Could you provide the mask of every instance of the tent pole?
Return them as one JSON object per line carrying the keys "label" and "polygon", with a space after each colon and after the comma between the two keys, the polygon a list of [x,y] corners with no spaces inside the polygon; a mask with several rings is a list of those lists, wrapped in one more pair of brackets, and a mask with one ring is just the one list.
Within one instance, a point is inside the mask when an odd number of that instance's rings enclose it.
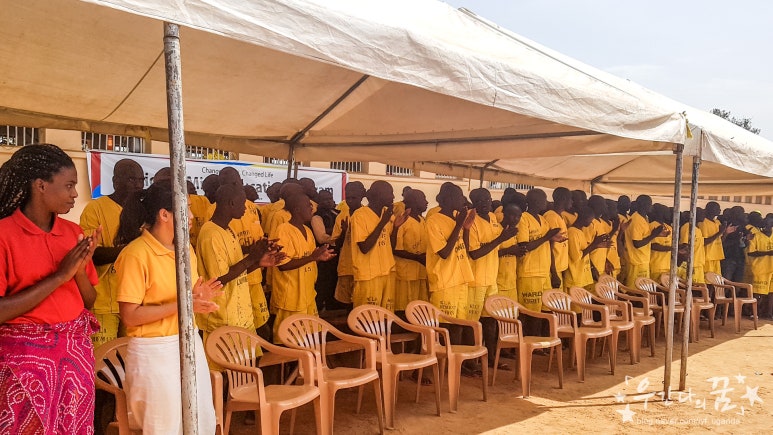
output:
{"label": "tent pole", "polygon": [[179,25],[164,22],[164,42],[170,157],[172,176],[176,272],[180,360],[183,430],[186,435],[198,433],[198,417],[195,350],[196,333],[193,326],[192,280],[191,280],[188,221],[188,208],[185,167],[185,144],[184,133]]}
{"label": "tent pole", "polygon": [[291,178],[292,176],[292,170],[294,162],[294,157],[295,143],[290,142],[292,143],[289,144],[289,148],[287,160],[287,177],[285,178]]}
{"label": "tent pole", "polygon": [[481,188],[483,187],[484,175],[485,168],[481,168],[480,171],[479,184],[479,188]]}
{"label": "tent pole", "polygon": [[687,287],[683,325],[683,337],[681,353],[680,382],[679,390],[683,390],[686,388],[687,360],[689,353],[689,343],[691,323],[692,299],[692,290],[694,267],[694,252],[695,248],[694,244],[696,228],[696,214],[698,183],[701,161],[700,156],[696,155],[693,159],[690,205],[689,252],[687,267]]}
{"label": "tent pole", "polygon": [[664,400],[670,399],[671,387],[671,369],[673,353],[674,309],[676,290],[676,273],[678,265],[677,259],[678,253],[678,232],[674,234],[679,229],[680,204],[682,179],[683,151],[684,146],[681,144],[675,144],[675,151],[676,156],[675,171],[674,196],[672,224],[672,239],[670,273],[670,285],[668,297],[668,304],[666,312],[666,347],[664,367]]}

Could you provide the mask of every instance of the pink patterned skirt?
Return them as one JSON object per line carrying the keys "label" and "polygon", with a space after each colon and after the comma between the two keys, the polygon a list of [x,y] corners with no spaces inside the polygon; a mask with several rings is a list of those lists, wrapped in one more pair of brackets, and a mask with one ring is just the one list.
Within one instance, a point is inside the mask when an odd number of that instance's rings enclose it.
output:
{"label": "pink patterned skirt", "polygon": [[97,319],[85,309],[80,316],[72,321],[55,324],[0,324],[0,434],[93,434],[94,402],[94,357],[90,335],[99,329]]}

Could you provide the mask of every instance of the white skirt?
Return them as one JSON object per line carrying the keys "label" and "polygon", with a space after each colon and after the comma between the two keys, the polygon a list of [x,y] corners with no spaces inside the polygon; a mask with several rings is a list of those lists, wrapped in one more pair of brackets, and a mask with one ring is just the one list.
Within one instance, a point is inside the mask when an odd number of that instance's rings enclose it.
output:
{"label": "white skirt", "polygon": [[[129,422],[132,429],[141,429],[144,435],[161,434],[166,435],[183,434],[182,415],[182,404],[179,341],[178,335],[173,336],[146,338],[132,338],[129,342],[127,350],[125,387],[129,412]],[[195,349],[199,434],[215,434],[216,422],[208,366],[200,337],[194,333]]]}

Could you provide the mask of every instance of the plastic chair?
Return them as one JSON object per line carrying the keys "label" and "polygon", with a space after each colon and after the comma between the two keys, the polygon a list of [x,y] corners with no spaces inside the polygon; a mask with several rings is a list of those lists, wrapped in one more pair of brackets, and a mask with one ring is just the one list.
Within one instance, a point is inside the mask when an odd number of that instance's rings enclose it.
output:
{"label": "plastic chair", "polygon": [[[734,311],[734,320],[736,333],[740,333],[741,329],[740,323],[742,314],[743,305],[750,304],[752,309],[752,318],[754,325],[754,330],[757,330],[758,315],[757,312],[757,300],[753,296],[752,285],[747,283],[740,283],[727,280],[722,276],[712,272],[706,272],[706,281],[715,288],[715,297],[714,302],[716,306],[725,305],[724,314],[722,324],[724,326],[728,317],[729,305],[732,304]],[[742,296],[738,296],[738,291],[735,289],[743,289],[745,294]],[[730,298],[726,297],[728,292],[730,293]]]}
{"label": "plastic chair", "polygon": [[[531,365],[533,351],[539,349],[550,349],[552,354],[554,348],[558,356],[558,368],[559,388],[563,388],[563,366],[562,343],[558,335],[558,329],[557,320],[554,314],[537,312],[526,309],[517,302],[504,296],[491,296],[485,300],[485,308],[492,318],[496,319],[500,330],[494,367],[496,371],[500,349],[499,342],[507,342],[517,344],[519,359],[519,369],[515,373],[520,373],[523,398],[530,397]],[[523,326],[518,318],[520,314],[549,321],[549,336],[527,336],[523,334]]]}
{"label": "plastic chair", "polygon": [[[620,333],[627,332],[628,340],[630,351],[631,364],[635,364],[634,346],[635,342],[633,338],[634,323],[629,312],[626,302],[599,298],[581,287],[572,287],[570,290],[570,295],[572,299],[583,303],[587,305],[592,305],[594,301],[606,305],[609,309],[610,314],[609,319],[609,324],[612,330],[612,334],[610,337],[611,370],[613,375],[615,370]],[[583,308],[581,323],[586,326],[595,325],[599,323],[593,320],[593,313]]]}
{"label": "plastic chair", "polygon": [[[382,397],[379,375],[376,366],[376,345],[373,340],[343,333],[324,320],[318,317],[304,314],[296,314],[287,318],[279,325],[278,332],[279,337],[285,345],[292,348],[311,351],[314,356],[316,366],[321,367],[323,376],[317,380],[320,389],[322,410],[329,420],[329,433],[333,433],[336,392],[341,389],[359,387],[356,412],[360,413],[362,398],[363,386],[368,383],[372,383],[374,388],[380,433],[384,433]],[[328,333],[339,339],[336,343],[349,343],[363,347],[365,354],[365,368],[342,367],[330,368],[327,364]]]}
{"label": "plastic chair", "polygon": [[[641,339],[645,326],[648,333],[648,340],[650,347],[652,357],[655,357],[655,317],[648,313],[652,313],[649,307],[649,302],[647,297],[635,296],[619,292],[614,288],[607,284],[603,284],[599,282],[595,286],[596,295],[603,299],[614,300],[621,300],[625,302],[629,311],[630,318],[634,321],[633,348],[633,354],[636,362],[640,362],[640,355]],[[638,310],[633,305],[634,302],[643,305]]]}
{"label": "plastic chair", "polygon": [[[435,333],[433,329],[408,323],[401,320],[392,312],[374,305],[362,305],[353,309],[348,316],[348,324],[352,331],[359,335],[376,340],[377,344],[376,362],[381,367],[385,414],[388,428],[394,428],[394,424],[397,395],[397,385],[400,372],[408,370],[417,370],[432,366],[433,370],[436,401],[437,415],[440,416],[440,395],[439,366],[435,348]],[[390,340],[392,324],[396,324],[404,329],[422,334],[422,354],[409,353],[396,354],[392,353]],[[417,382],[416,401],[418,403],[421,382]]]}
{"label": "plastic chair", "polygon": [[[656,318],[656,336],[657,334],[658,325],[661,325],[660,330],[664,333],[660,335],[665,336],[666,324],[666,320],[664,314],[667,308],[666,297],[670,290],[662,286],[655,281],[649,278],[640,277],[635,280],[635,289],[630,289],[629,293],[638,294],[649,298],[650,309],[652,310]],[[679,315],[679,321],[674,324],[677,331],[680,324],[684,314],[684,307],[681,303],[679,298],[675,298],[676,302],[674,308],[674,313]]]}
{"label": "plastic chair", "polygon": [[[447,315],[428,302],[417,300],[409,303],[406,308],[406,315],[410,323],[431,328],[435,331],[436,343],[435,347],[437,357],[447,366],[450,408],[451,412],[456,412],[458,408],[458,400],[460,387],[462,363],[466,360],[475,359],[480,359],[483,372],[482,380],[483,400],[487,402],[488,363],[487,358],[488,352],[482,341],[482,327],[480,322],[457,319]],[[474,333],[475,345],[450,345],[450,335],[447,329],[440,327],[440,323],[448,323],[471,327]],[[440,367],[441,386],[446,367]]]}
{"label": "plastic chair", "polygon": [[[234,411],[258,410],[260,415],[261,435],[279,434],[279,423],[281,415],[285,410],[292,409],[291,432],[294,428],[296,408],[313,401],[315,410],[317,433],[324,433],[329,426],[327,418],[320,413],[320,390],[315,384],[315,377],[321,376],[321,369],[315,366],[311,352],[277,346],[267,342],[252,331],[243,328],[231,326],[224,326],[216,329],[209,335],[205,348],[208,358],[218,365],[224,368],[229,384],[228,397],[226,403],[224,433],[229,434],[231,416]],[[303,385],[264,385],[262,370],[257,366],[261,353],[261,348],[271,353],[298,359],[304,378]]]}
{"label": "plastic chair", "polygon": [[618,292],[626,293],[631,289],[612,276],[607,274],[601,274],[598,279],[597,283],[606,285],[611,286],[614,290]]}
{"label": "plastic chair", "polygon": [[[585,366],[587,342],[592,339],[606,338],[612,334],[612,329],[609,323],[609,308],[603,305],[587,305],[581,302],[573,300],[569,295],[560,290],[550,290],[543,293],[542,300],[543,306],[556,315],[557,323],[557,333],[560,338],[572,338],[572,353],[574,357],[572,363],[576,362],[579,382],[585,382]],[[572,310],[572,304],[591,313],[595,311],[600,313],[601,319],[596,325],[588,326],[583,325],[578,322],[578,313]],[[609,355],[610,371],[612,367],[612,359]],[[552,359],[548,365],[548,370],[552,363]]]}
{"label": "plastic chair", "polygon": [[[706,311],[712,338],[715,338],[715,319],[716,307],[711,301],[708,289],[704,284],[695,284],[688,290],[692,292],[691,321],[690,336],[691,340],[698,342],[700,337],[700,328],[701,312]],[[677,276],[677,291],[681,298],[681,304],[686,304],[688,288],[685,281]],[[670,287],[670,274],[661,274],[661,280],[665,285]],[[697,291],[698,295],[694,295]]]}

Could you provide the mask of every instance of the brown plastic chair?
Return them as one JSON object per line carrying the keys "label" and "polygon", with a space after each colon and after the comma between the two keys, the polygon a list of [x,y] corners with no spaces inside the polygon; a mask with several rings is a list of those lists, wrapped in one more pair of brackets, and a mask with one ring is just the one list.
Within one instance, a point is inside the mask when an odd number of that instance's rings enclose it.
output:
{"label": "brown plastic chair", "polygon": [[[320,390],[315,384],[315,378],[321,376],[321,368],[315,367],[312,352],[276,346],[264,340],[252,331],[243,328],[231,326],[224,326],[216,329],[209,335],[205,348],[208,358],[218,365],[224,368],[229,383],[228,396],[226,403],[224,433],[229,434],[231,418],[233,411],[259,410],[261,434],[265,435],[278,434],[281,414],[286,410],[291,409],[291,433],[294,427],[296,408],[313,401],[314,405],[317,433],[326,433],[329,423],[320,411]],[[305,379],[303,385],[265,385],[262,372],[258,365],[262,350],[282,356],[297,358]]]}
{"label": "brown plastic chair", "polygon": [[[638,291],[640,295],[648,297],[650,306],[656,318],[656,336],[658,327],[664,333],[660,335],[665,336],[666,324],[666,319],[664,314],[667,307],[667,296],[670,290],[650,278],[640,277],[635,280],[635,289],[630,289],[629,293],[636,294]],[[679,315],[679,321],[675,323],[675,330],[678,330],[684,314],[684,306],[681,304],[679,296],[675,300],[674,313]]]}
{"label": "brown plastic chair", "polygon": [[[747,283],[740,283],[727,280],[722,276],[712,272],[706,272],[706,281],[715,288],[715,297],[714,302],[717,306],[721,305],[725,305],[724,314],[722,322],[722,326],[724,326],[728,317],[729,305],[732,304],[734,311],[734,320],[736,333],[741,333],[741,328],[740,324],[743,305],[750,304],[752,308],[752,318],[754,325],[754,330],[757,330],[758,315],[757,310],[757,300],[753,296],[752,285]],[[737,289],[744,289],[744,295],[739,297]],[[729,291],[730,297],[726,297]]]}
{"label": "brown plastic chair", "polygon": [[[392,312],[374,305],[362,305],[353,309],[348,316],[348,324],[352,331],[359,335],[376,340],[377,344],[376,362],[381,368],[382,387],[387,428],[394,429],[395,410],[396,406],[398,377],[401,371],[418,370],[432,366],[434,379],[437,415],[440,416],[440,395],[439,366],[435,348],[435,333],[433,329],[408,323],[401,320]],[[392,353],[390,338],[392,334],[391,329],[394,323],[404,329],[422,334],[422,353],[404,353],[396,354]],[[416,401],[418,403],[421,382],[417,382]]]}
{"label": "brown plastic chair", "polygon": [[607,274],[601,274],[598,279],[597,283],[606,285],[611,286],[614,290],[618,292],[627,293],[630,288],[626,286],[618,280],[612,276]]}
{"label": "brown plastic chair", "polygon": [[[715,320],[716,306],[711,302],[708,287],[703,284],[693,283],[690,290],[692,293],[691,322],[690,335],[691,340],[698,342],[700,337],[700,328],[701,312],[706,311],[712,339],[715,337]],[[677,276],[677,291],[681,299],[682,305],[686,304],[688,290],[686,282],[681,278]],[[670,274],[661,274],[661,280],[665,286],[670,286]]]}
{"label": "brown plastic chair", "polygon": [[[635,364],[634,344],[639,344],[634,342],[633,335],[634,323],[630,314],[626,303],[622,301],[599,298],[581,287],[570,287],[570,294],[572,299],[583,303],[587,305],[592,305],[594,301],[606,305],[609,309],[610,315],[608,320],[613,332],[610,337],[611,369],[614,375],[616,363],[619,339],[621,332],[626,332],[628,337],[628,343],[630,350],[630,358],[631,364]],[[581,323],[586,326],[594,326],[599,323],[593,319],[593,313],[583,308]]]}
{"label": "brown plastic chair", "polygon": [[[416,300],[409,303],[405,310],[408,321],[413,324],[431,328],[435,331],[436,343],[436,355],[443,364],[447,365],[450,411],[455,413],[458,408],[458,400],[460,387],[462,363],[466,360],[475,359],[480,359],[483,372],[482,380],[483,400],[487,402],[488,363],[487,358],[488,352],[482,341],[482,327],[480,322],[456,319],[445,314],[436,307],[428,302]],[[440,327],[440,323],[447,323],[465,326],[473,329],[475,345],[451,345],[449,330]],[[440,381],[442,386],[446,367],[440,367]]]}
{"label": "brown plastic chair", "polygon": [[[592,339],[606,338],[612,334],[612,329],[609,322],[609,310],[607,306],[601,305],[587,305],[579,301],[575,301],[567,294],[560,290],[550,290],[543,293],[542,298],[543,306],[556,315],[557,325],[557,335],[561,338],[572,338],[572,352],[573,358],[572,363],[576,362],[578,377],[579,382],[585,382],[585,369],[587,342]],[[597,324],[585,326],[579,323],[577,317],[578,313],[572,310],[572,304],[589,313],[600,312],[601,319]],[[612,354],[609,355],[610,371],[612,370]],[[552,361],[549,361],[549,369]]]}
{"label": "brown plastic chair", "polygon": [[[500,350],[499,342],[507,342],[517,345],[519,357],[518,361],[520,366],[515,372],[520,374],[523,398],[530,397],[532,351],[539,349],[550,349],[552,357],[553,349],[557,351],[559,388],[563,388],[563,365],[562,342],[558,335],[558,326],[556,316],[550,313],[544,313],[528,310],[517,302],[505,296],[491,296],[485,300],[485,308],[491,317],[497,320],[499,328],[499,337],[494,367],[496,371]],[[547,320],[549,325],[549,336],[527,336],[523,334],[523,328],[520,320],[518,320],[519,314],[541,319]]]}
{"label": "brown plastic chair", "polygon": [[[376,344],[373,340],[344,333],[334,327],[326,321],[318,317],[304,314],[296,314],[287,318],[279,325],[278,336],[285,345],[292,348],[311,351],[314,356],[315,364],[322,369],[322,378],[317,380],[320,388],[322,410],[329,420],[329,433],[333,433],[336,392],[341,389],[359,387],[356,413],[360,413],[362,398],[363,386],[369,383],[373,384],[376,399],[376,409],[378,418],[380,433],[384,433],[382,395],[379,376],[376,367]],[[329,345],[327,339],[329,333],[340,340],[333,343],[342,343],[352,344],[363,348],[365,352],[365,368],[338,367],[330,368],[327,364],[327,352]]]}
{"label": "brown plastic chair", "polygon": [[[648,298],[621,293],[611,286],[607,284],[597,283],[595,289],[597,296],[603,299],[625,301],[630,317],[634,322],[634,329],[632,345],[634,358],[637,363],[640,362],[640,354],[641,340],[645,327],[648,334],[648,342],[650,346],[651,356],[655,357],[655,317],[647,313],[652,313],[649,307],[649,303]],[[634,302],[642,305],[638,310],[633,305]]]}

